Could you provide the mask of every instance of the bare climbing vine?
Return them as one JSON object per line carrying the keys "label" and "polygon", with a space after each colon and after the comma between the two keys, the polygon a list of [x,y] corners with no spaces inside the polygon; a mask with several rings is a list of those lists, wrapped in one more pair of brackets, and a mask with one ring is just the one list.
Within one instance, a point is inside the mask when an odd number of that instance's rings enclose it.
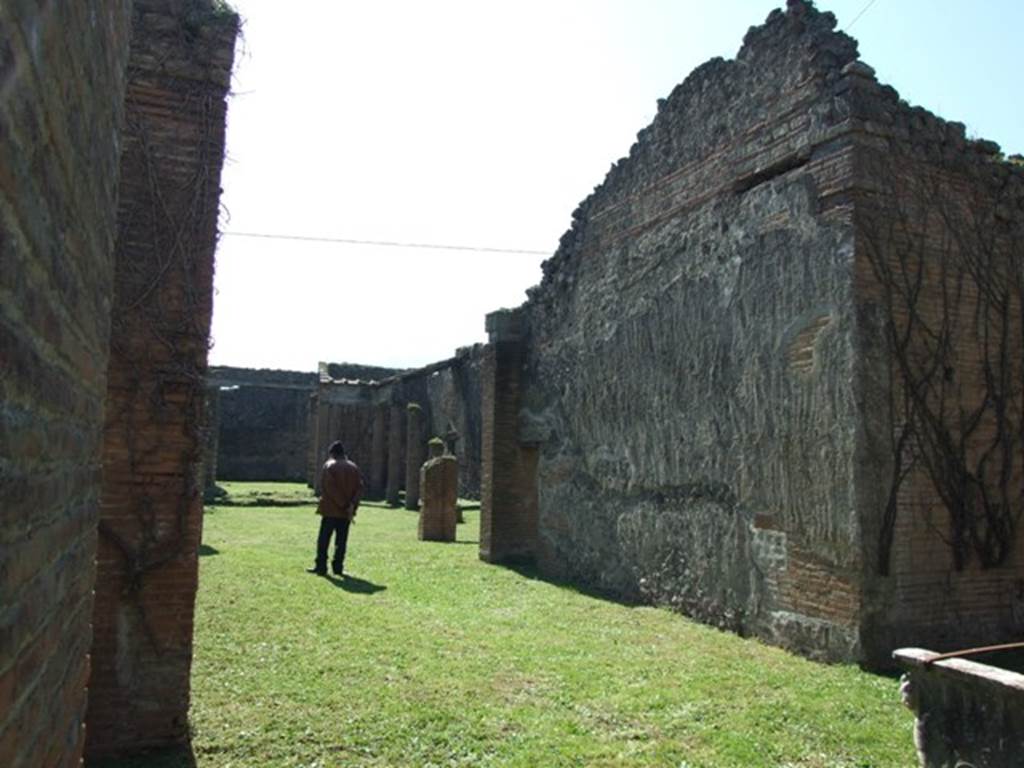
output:
{"label": "bare climbing vine", "polygon": [[203,448],[205,380],[212,299],[212,254],[217,234],[219,174],[223,154],[224,88],[209,80],[176,76],[165,67],[176,53],[212,43],[201,38],[193,8],[176,36],[146,35],[147,54],[156,53],[156,63],[137,68],[129,64],[122,161],[114,304],[112,311],[106,447],[105,509],[116,510],[99,523],[99,534],[120,553],[125,575],[123,598],[132,605],[147,636],[158,654],[164,652],[141,595],[149,576],[186,554],[190,514],[198,506],[202,480],[199,474]]}
{"label": "bare climbing vine", "polygon": [[924,508],[927,521],[950,549],[955,569],[962,570],[974,558],[984,569],[1004,564],[1012,549],[1024,506],[1021,451],[1024,446],[1024,387],[1021,380],[1024,355],[1024,257],[1020,238],[1019,179],[997,172],[996,163],[979,161],[974,177],[944,173],[933,166],[888,159],[872,168],[878,187],[867,196],[857,231],[873,271],[888,361],[887,401],[892,472],[879,534],[879,573],[889,572],[897,516],[909,478],[923,472],[941,503],[941,509]]}

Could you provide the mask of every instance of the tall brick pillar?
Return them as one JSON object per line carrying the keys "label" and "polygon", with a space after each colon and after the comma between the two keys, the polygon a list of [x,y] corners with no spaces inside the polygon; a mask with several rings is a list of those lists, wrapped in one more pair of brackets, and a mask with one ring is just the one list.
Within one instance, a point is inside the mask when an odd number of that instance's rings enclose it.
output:
{"label": "tall brick pillar", "polygon": [[388,452],[387,473],[386,502],[393,506],[398,506],[400,502],[400,492],[405,473],[404,460],[404,431],[403,406],[393,403],[389,408]]}
{"label": "tall brick pillar", "polygon": [[407,405],[406,420],[406,485],[405,508],[409,510],[415,510],[419,509],[420,489],[420,471],[425,458],[425,446],[423,432],[424,427],[423,412],[421,406],[415,402]]}
{"label": "tall brick pillar", "polygon": [[388,413],[387,407],[383,405],[374,405],[370,476],[370,489],[369,498],[376,499],[381,499],[385,498],[387,471],[388,443],[387,441]]}
{"label": "tall brick pillar", "polygon": [[536,496],[525,478],[530,476],[522,467],[517,423],[518,419],[523,351],[521,319],[517,311],[504,310],[487,315],[487,328],[490,342],[485,349],[481,375],[482,400],[481,449],[482,455],[480,545],[480,558],[491,563],[532,561],[535,555],[536,519],[530,500]]}
{"label": "tall brick pillar", "polygon": [[203,407],[226,110],[238,18],[213,0],[135,0],[125,103],[126,122],[120,166],[120,193],[107,387],[102,488],[97,557],[92,658],[87,719],[87,754],[128,753],[187,740],[194,608],[202,521],[201,485]]}

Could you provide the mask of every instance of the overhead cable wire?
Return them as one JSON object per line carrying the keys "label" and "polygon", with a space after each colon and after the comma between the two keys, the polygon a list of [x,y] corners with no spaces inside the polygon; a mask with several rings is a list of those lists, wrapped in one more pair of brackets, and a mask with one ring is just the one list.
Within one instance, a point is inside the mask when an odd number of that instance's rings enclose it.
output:
{"label": "overhead cable wire", "polygon": [[847,31],[874,5],[877,0],[869,0],[869,1],[843,30],[843,31]]}
{"label": "overhead cable wire", "polygon": [[544,255],[550,255],[550,252],[537,250],[444,244],[408,242],[331,237],[248,232],[228,231],[222,231],[221,235],[239,237],[280,240],[374,246],[479,252],[513,254]]}

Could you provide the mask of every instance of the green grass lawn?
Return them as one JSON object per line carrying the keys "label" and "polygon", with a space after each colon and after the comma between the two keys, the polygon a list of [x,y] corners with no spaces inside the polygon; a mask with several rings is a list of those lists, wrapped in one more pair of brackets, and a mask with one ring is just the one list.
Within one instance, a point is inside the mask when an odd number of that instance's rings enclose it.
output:
{"label": "green grass lawn", "polygon": [[291,506],[303,504],[317,504],[312,488],[300,483],[260,482],[236,482],[226,481],[218,484],[218,489],[224,494],[207,504],[208,508],[216,505],[233,506]]}
{"label": "green grass lawn", "polygon": [[[317,520],[312,507],[212,507],[206,516],[197,613],[191,722],[195,763],[201,768],[380,766],[830,766],[913,766],[912,715],[899,704],[896,681],[850,667],[817,665],[782,651],[696,624],[666,610],[622,605],[477,559],[479,511],[468,511],[456,544],[418,542],[415,513],[364,505],[351,532],[346,580],[310,576]],[[190,762],[152,759],[119,765],[169,768]]]}

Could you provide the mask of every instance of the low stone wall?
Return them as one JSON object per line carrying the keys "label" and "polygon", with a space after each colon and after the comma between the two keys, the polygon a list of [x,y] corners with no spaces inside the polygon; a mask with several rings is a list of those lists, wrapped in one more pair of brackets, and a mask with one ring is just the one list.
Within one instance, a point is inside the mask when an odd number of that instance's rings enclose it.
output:
{"label": "low stone wall", "polygon": [[965,659],[955,658],[932,662],[940,654],[917,648],[905,648],[894,652],[894,658],[906,671],[901,691],[905,702],[916,714],[915,742],[922,768],[956,768],[963,765],[978,768],[1019,768],[1024,762],[1024,675]]}

